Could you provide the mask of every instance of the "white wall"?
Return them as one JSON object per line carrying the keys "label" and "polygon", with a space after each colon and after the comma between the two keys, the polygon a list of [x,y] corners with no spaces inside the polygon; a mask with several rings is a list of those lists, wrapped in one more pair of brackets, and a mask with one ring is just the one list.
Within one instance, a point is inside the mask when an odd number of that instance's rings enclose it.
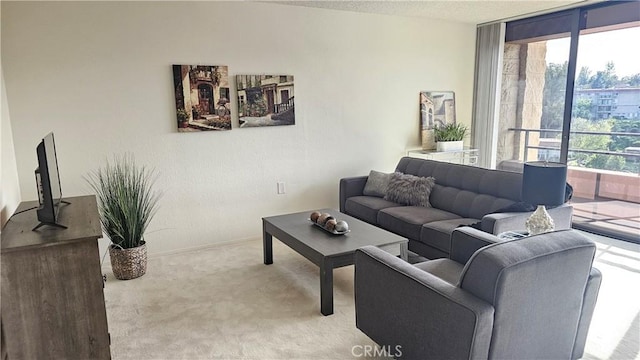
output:
{"label": "white wall", "polygon": [[1,97],[0,144],[1,149],[0,164],[0,228],[4,226],[9,217],[13,214],[20,202],[20,190],[18,182],[18,178],[11,124],[2,67],[0,65],[0,89]]}
{"label": "white wall", "polygon": [[[419,147],[419,90],[454,90],[456,94],[458,120],[470,125],[476,26],[433,20],[354,13],[252,2],[2,2],[2,57],[12,118],[16,157],[23,199],[36,199],[33,171],[36,166],[35,145],[48,131],[55,131],[63,193],[67,196],[91,193],[82,176],[102,164],[107,157],[127,151],[134,152],[138,162],[155,167],[161,176],[157,185],[165,194],[147,237],[151,254],[261,236],[261,217],[295,211],[338,206],[338,182],[341,177],[367,174],[370,168],[390,172],[407,148]],[[177,133],[171,68],[172,64],[229,65],[229,74],[290,74],[295,76],[296,126],[236,129],[225,132]],[[285,181],[287,194],[276,195],[277,181]]]}

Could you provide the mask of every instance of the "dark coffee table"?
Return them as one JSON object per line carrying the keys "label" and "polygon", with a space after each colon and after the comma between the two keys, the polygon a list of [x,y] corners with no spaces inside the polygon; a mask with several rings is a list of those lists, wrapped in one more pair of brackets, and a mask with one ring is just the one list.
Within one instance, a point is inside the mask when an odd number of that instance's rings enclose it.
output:
{"label": "dark coffee table", "polygon": [[309,260],[320,268],[321,313],[326,316],[333,314],[333,269],[353,264],[355,250],[366,245],[373,245],[395,254],[399,254],[403,260],[407,260],[408,240],[402,237],[364,222],[333,209],[322,209],[316,211],[330,213],[338,220],[344,220],[349,224],[350,232],[343,235],[334,235],[312,224],[308,219],[310,214],[313,210],[298,213],[267,217],[263,217],[263,244],[264,264],[273,264],[272,238],[273,236]]}

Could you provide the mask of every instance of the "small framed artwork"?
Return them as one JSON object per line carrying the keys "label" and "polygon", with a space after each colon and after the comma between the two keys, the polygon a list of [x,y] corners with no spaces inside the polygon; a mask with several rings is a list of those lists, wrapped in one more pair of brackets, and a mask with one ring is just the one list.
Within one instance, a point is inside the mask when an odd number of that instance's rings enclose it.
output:
{"label": "small framed artwork", "polygon": [[231,117],[228,66],[196,65],[173,65],[173,73],[178,131],[183,132],[212,131],[231,130]]}
{"label": "small framed artwork", "polygon": [[434,91],[425,91],[420,93],[421,119],[421,128],[424,129],[431,130],[435,127],[451,123],[456,123],[455,104],[455,96],[453,91],[442,91],[438,92]]}
{"label": "small framed artwork", "polygon": [[420,119],[422,147],[426,150],[435,149],[436,146],[433,131],[434,127],[438,127],[447,124],[456,123],[455,104],[455,96],[453,91],[424,91],[420,93]]}
{"label": "small framed artwork", "polygon": [[240,128],[288,125],[295,125],[294,78],[292,75],[236,75],[237,98],[238,102],[239,124]]}

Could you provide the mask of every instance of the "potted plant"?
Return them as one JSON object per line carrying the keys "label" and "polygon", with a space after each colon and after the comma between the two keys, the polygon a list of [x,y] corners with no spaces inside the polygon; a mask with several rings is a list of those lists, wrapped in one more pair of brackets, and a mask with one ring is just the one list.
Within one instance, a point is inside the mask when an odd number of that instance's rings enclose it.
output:
{"label": "potted plant", "polygon": [[461,124],[450,123],[440,126],[434,128],[434,135],[436,143],[436,151],[455,151],[463,149],[463,138],[467,135],[468,129],[465,125]]}
{"label": "potted plant", "polygon": [[143,166],[138,168],[132,155],[124,155],[120,157],[115,156],[113,162],[107,162],[105,166],[90,173],[86,179],[96,192],[101,223],[104,232],[110,240],[109,252],[113,272],[115,277],[122,280],[133,279],[146,274],[147,254],[146,243],[144,239],[144,234],[150,221],[156,212],[160,194],[152,189],[155,181],[155,177],[152,171]]}

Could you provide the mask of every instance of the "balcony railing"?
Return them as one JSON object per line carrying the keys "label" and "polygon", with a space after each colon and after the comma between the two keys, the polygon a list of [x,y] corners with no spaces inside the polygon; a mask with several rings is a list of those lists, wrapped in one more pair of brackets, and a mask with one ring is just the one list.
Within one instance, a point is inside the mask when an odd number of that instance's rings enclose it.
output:
{"label": "balcony railing", "polygon": [[[614,237],[633,242],[640,243],[640,187],[640,175],[633,172],[614,171],[580,166],[568,166],[567,180],[573,187],[573,204],[574,210],[573,227]],[[529,154],[529,150],[560,151],[558,138],[558,147],[533,145],[529,135],[537,133],[561,133],[561,130],[511,128],[507,130],[525,134],[524,139],[524,151],[523,162],[536,159],[528,159],[534,154]],[[579,153],[608,155],[625,157],[626,162],[640,163],[640,153],[581,149],[570,148],[568,152]],[[577,131],[571,131],[570,134],[583,135],[640,137],[640,133]],[[502,161],[502,166],[512,167],[520,163],[521,159]],[[540,138],[541,142],[549,138]]]}
{"label": "balcony railing", "polygon": [[[529,161],[528,154],[530,149],[545,150],[553,150],[558,151],[561,149],[557,147],[533,145],[530,144],[530,133],[562,133],[562,130],[542,129],[508,128],[509,131],[521,132],[525,132],[523,161],[525,162]],[[640,153],[626,152],[620,152],[601,150],[594,150],[569,148],[569,153],[575,153],[596,154],[618,156],[622,156],[628,159],[632,159],[635,161],[640,161]],[[640,133],[618,132],[605,132],[583,131],[571,131],[570,134],[585,135],[608,136],[617,136],[640,137]],[[542,138],[546,140],[551,138]],[[640,174],[640,168],[638,173]]]}

